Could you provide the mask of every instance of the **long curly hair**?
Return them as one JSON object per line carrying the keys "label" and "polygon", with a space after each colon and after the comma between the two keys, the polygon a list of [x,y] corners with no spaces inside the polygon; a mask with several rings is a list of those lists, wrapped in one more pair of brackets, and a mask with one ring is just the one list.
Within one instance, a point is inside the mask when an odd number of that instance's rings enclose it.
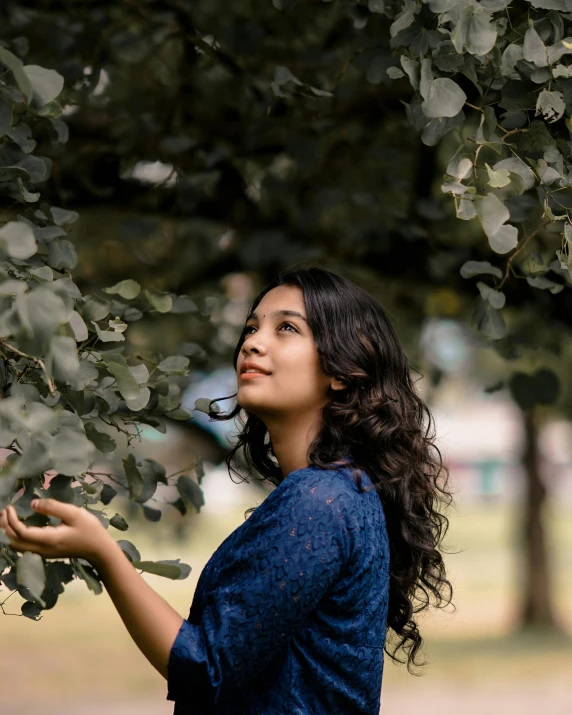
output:
{"label": "long curly hair", "polygon": [[[447,487],[449,472],[436,445],[433,418],[427,406],[415,391],[410,375],[411,368],[388,316],[375,298],[352,281],[318,266],[297,263],[281,268],[274,279],[256,296],[247,315],[254,311],[266,293],[279,285],[299,286],[303,293],[307,317],[324,373],[344,381],[348,389],[332,391],[332,400],[323,407],[321,428],[309,447],[307,457],[310,464],[331,469],[334,462],[348,464],[360,493],[373,487],[363,487],[360,469],[368,475],[382,502],[390,547],[390,574],[387,635],[384,650],[396,663],[406,663],[410,674],[419,675],[412,668],[427,665],[416,660],[423,642],[414,615],[431,606],[431,596],[436,607],[443,608],[452,602],[452,584],[447,580],[442,543],[450,522],[440,509],[451,504],[453,498]],[[208,415],[213,420],[228,420],[237,417],[240,427],[237,442],[226,455],[226,466],[243,481],[250,481],[243,474],[244,467],[253,479],[276,485],[285,479],[274,457],[266,426],[261,419],[237,406],[228,413],[212,410],[211,405],[226,398],[210,400]],[[235,370],[244,340],[244,330],[234,352]],[[400,648],[406,656],[406,661],[397,655]]]}

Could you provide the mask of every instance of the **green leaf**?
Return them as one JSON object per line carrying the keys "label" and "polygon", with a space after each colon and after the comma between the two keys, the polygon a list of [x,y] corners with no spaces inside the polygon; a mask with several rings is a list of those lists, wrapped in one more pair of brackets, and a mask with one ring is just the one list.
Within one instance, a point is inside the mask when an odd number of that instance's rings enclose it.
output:
{"label": "green leaf", "polygon": [[192,415],[185,409],[181,408],[177,408],[167,412],[164,414],[171,419],[185,421],[192,419]]}
{"label": "green leaf", "polygon": [[108,362],[107,367],[109,371],[116,379],[119,392],[124,399],[134,400],[140,396],[141,389],[128,367],[116,362]]}
{"label": "green leaf", "polygon": [[456,178],[461,181],[467,178],[470,174],[473,168],[473,162],[467,157],[456,156],[447,164],[446,171],[447,174]]}
{"label": "green leaf", "polygon": [[529,27],[525,34],[523,45],[523,56],[525,60],[533,63],[538,67],[546,67],[548,63],[546,48],[539,35],[533,27]]}
{"label": "green leaf", "polygon": [[509,218],[510,214],[506,207],[495,194],[489,193],[480,200],[475,200],[475,207],[484,230],[487,236],[494,235]]}
{"label": "green leaf", "polygon": [[208,407],[211,400],[208,398],[197,398],[195,401],[194,407],[193,409],[201,411],[207,414],[211,411],[214,412],[220,412],[220,406],[215,403],[212,405],[212,409]]}
{"label": "green leaf", "polygon": [[464,46],[471,55],[485,55],[492,50],[495,44],[497,36],[496,26],[492,23],[492,16],[482,8],[476,4],[464,8],[463,13],[451,33],[451,40],[457,52],[462,53]]}
{"label": "green leaf", "polygon": [[408,76],[412,87],[415,91],[419,89],[419,62],[416,60],[408,57],[404,55],[401,55],[400,62],[405,72]]}
{"label": "green leaf", "polygon": [[103,342],[118,342],[126,340],[123,334],[114,330],[107,331],[105,330],[101,330],[96,321],[91,321],[91,322],[95,329],[99,339]]}
{"label": "green leaf", "polygon": [[514,43],[507,46],[502,55],[500,70],[502,75],[510,79],[520,80],[521,78],[515,67],[516,63],[523,59],[523,47]]}
{"label": "green leaf", "polygon": [[300,86],[304,84],[296,77],[292,73],[287,67],[283,66],[276,66],[274,72],[274,81],[280,86],[289,82],[292,82]]}
{"label": "green leaf", "polygon": [[49,488],[47,490],[47,497],[64,503],[75,504],[77,495],[80,490],[80,487],[72,488],[73,477],[57,474],[50,482]]}
{"label": "green leaf", "polygon": [[536,181],[534,173],[528,165],[518,157],[511,157],[510,158],[502,160],[494,164],[493,169],[498,170],[503,169],[520,176],[523,182],[521,193],[530,189],[535,185]]}
{"label": "green leaf", "polygon": [[490,303],[490,305],[498,310],[502,309],[504,307],[506,300],[505,294],[501,291],[497,291],[481,281],[477,281],[477,286],[482,298]]}
{"label": "green leaf", "polygon": [[387,68],[386,72],[388,76],[392,79],[396,79],[403,78],[405,75],[403,71],[399,68],[394,66],[390,66],[392,67]]}
{"label": "green leaf", "polygon": [[87,438],[89,439],[100,452],[106,453],[114,451],[116,449],[117,445],[114,439],[107,434],[103,432],[98,431],[94,423],[92,422],[85,422],[84,426]]}
{"label": "green leaf", "polygon": [[56,98],[62,91],[64,84],[64,78],[56,71],[36,65],[25,65],[24,70],[28,78],[33,91],[33,103],[38,107],[42,107]]}
{"label": "green leaf", "polygon": [[51,461],[54,469],[63,474],[71,476],[77,476],[83,474],[88,468],[95,452],[94,445],[86,438],[85,433],[75,429],[61,426],[59,431],[54,437],[50,443],[49,450]]}
{"label": "green leaf", "polygon": [[59,270],[66,269],[71,270],[75,268],[77,264],[77,255],[75,247],[69,240],[57,239],[48,244],[48,262],[50,266]]}
{"label": "green leaf", "polygon": [[549,290],[552,294],[556,294],[560,293],[563,289],[565,285],[554,282],[548,279],[543,276],[537,276],[535,277],[527,277],[528,284],[536,288]]}
{"label": "green leaf", "polygon": [[52,160],[47,157],[43,157],[28,155],[19,161],[16,165],[22,168],[28,173],[30,180],[34,183],[45,181],[51,176]]}
{"label": "green leaf", "polygon": [[431,81],[428,97],[421,105],[423,113],[430,118],[453,117],[459,113],[463,106],[467,98],[465,92],[452,80],[448,78],[439,78]]}
{"label": "green leaf", "polygon": [[80,366],[77,351],[75,338],[68,336],[56,335],[51,339],[52,369],[53,373],[56,379],[64,381],[68,379],[72,379],[78,374]]}
{"label": "green leaf", "polygon": [[157,366],[160,371],[166,374],[182,374],[188,369],[189,363],[189,358],[182,356],[171,356],[161,361]]}
{"label": "green leaf", "polygon": [[506,335],[507,329],[504,319],[500,311],[491,306],[489,302],[484,300],[479,296],[475,302],[475,309],[472,318],[472,324],[482,333],[486,336],[494,340],[498,340],[502,338]]}
{"label": "green leaf", "polygon": [[19,88],[29,104],[33,94],[32,85],[24,68],[23,64],[19,58],[8,50],[0,46],[0,60],[4,65],[10,69]]}
{"label": "green leaf", "polygon": [[29,125],[22,123],[13,127],[6,131],[6,135],[26,153],[32,152],[38,143],[33,139],[31,129]]}
{"label": "green leaf", "polygon": [[150,506],[143,505],[142,507],[143,513],[146,519],[154,523],[160,521],[162,514],[161,510],[149,507]]}
{"label": "green leaf", "polygon": [[129,526],[124,517],[117,513],[110,519],[110,525],[122,532],[128,530]]}
{"label": "green leaf", "polygon": [[141,561],[141,555],[137,549],[132,543],[127,540],[117,540],[117,543],[130,561],[133,563]]}
{"label": "green leaf", "polygon": [[484,163],[488,173],[488,183],[491,187],[496,188],[500,188],[505,186],[510,183],[510,175],[508,170],[502,168],[497,170],[492,169],[488,163]]}
{"label": "green leaf", "polygon": [[499,254],[504,254],[514,249],[518,243],[518,229],[510,224],[503,224],[495,234],[488,236],[489,244],[494,251]]}
{"label": "green leaf", "polygon": [[79,578],[85,581],[89,589],[97,595],[101,594],[103,590],[102,582],[97,577],[95,572],[92,566],[88,564],[83,565],[77,557],[70,559],[75,572]]}
{"label": "green leaf", "polygon": [[124,398],[127,406],[131,411],[138,411],[144,408],[148,403],[150,399],[151,395],[150,389],[147,387],[141,387],[139,395],[135,397],[128,398]]}
{"label": "green leaf", "polygon": [[[174,580],[180,580],[186,578],[190,572],[190,567],[186,564],[178,564],[178,561],[166,560],[160,561],[137,561],[132,564],[135,568],[145,572]],[[185,570],[189,568],[189,572]]]}
{"label": "green leaf", "polygon": [[477,216],[476,210],[474,206],[474,202],[469,199],[461,198],[456,208],[456,216],[461,220],[470,220]]}
{"label": "green leaf", "polygon": [[405,9],[396,15],[394,22],[390,25],[390,36],[393,38],[401,31],[409,27],[413,23],[416,13],[418,13],[421,8],[419,4],[409,1],[411,0],[406,0],[405,5]]}
{"label": "green leaf", "polygon": [[172,307],[172,299],[169,293],[164,292],[153,289],[145,289],[144,293],[151,306],[160,313],[166,313],[170,311]]}
{"label": "green leaf", "polygon": [[37,245],[32,228],[28,224],[21,221],[9,221],[3,225],[0,231],[0,246],[10,257],[22,260],[28,259],[37,252]]}
{"label": "green leaf", "polygon": [[31,601],[27,601],[22,604],[21,609],[22,615],[35,621],[39,619],[43,609],[33,602]]}
{"label": "green leaf", "polygon": [[98,378],[98,372],[93,363],[86,359],[81,358],[79,361],[79,371],[72,377],[68,376],[65,382],[74,390],[78,391],[83,390],[91,383]]}
{"label": "green leaf", "polygon": [[22,554],[16,563],[16,579],[18,584],[25,587],[29,592],[35,601],[44,607],[46,603],[40,598],[43,592],[46,584],[46,577],[44,563],[41,555],[28,551]]}
{"label": "green leaf", "polygon": [[128,325],[119,318],[115,318],[108,321],[109,328],[116,332],[123,333],[127,329]]}
{"label": "green leaf", "polygon": [[141,288],[138,282],[131,279],[120,281],[120,282],[111,287],[102,289],[109,294],[118,294],[123,298],[128,300],[136,298],[139,295]]}
{"label": "green leaf", "polygon": [[110,311],[110,301],[98,297],[94,295],[89,295],[84,298],[84,304],[80,307],[79,312],[86,321],[99,321],[106,317]]}
{"label": "green leaf", "polygon": [[492,274],[498,278],[502,278],[502,271],[497,267],[493,266],[490,262],[484,261],[473,261],[471,260],[464,263],[460,270],[460,273],[462,277],[467,279],[479,274]]}
{"label": "green leaf", "polygon": [[50,209],[51,214],[55,224],[61,226],[73,223],[79,218],[79,214],[76,211],[63,209],[58,207],[52,206]]}
{"label": "green leaf", "polygon": [[178,478],[176,486],[179,493],[186,506],[192,505],[198,513],[204,504],[204,495],[200,486],[187,475],[183,475]]}
{"label": "green leaf", "polygon": [[103,505],[108,505],[118,493],[112,486],[108,484],[104,484],[100,495],[100,499]]}
{"label": "green leaf", "polygon": [[123,465],[128,483],[130,500],[136,500],[143,494],[144,488],[144,480],[136,464],[134,455],[130,453],[127,458],[122,460]]}
{"label": "green leaf", "polygon": [[538,96],[535,115],[536,116],[541,113],[546,121],[550,123],[555,122],[562,117],[565,111],[566,107],[562,93],[557,91],[550,91],[546,89],[543,89]]}

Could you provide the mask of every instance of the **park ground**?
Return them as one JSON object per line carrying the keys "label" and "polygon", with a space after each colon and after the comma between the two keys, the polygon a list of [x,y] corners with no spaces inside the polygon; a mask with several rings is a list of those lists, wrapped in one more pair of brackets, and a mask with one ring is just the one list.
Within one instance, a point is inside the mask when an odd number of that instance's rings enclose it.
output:
{"label": "park ground", "polygon": [[[572,711],[572,636],[517,632],[515,626],[519,594],[519,562],[517,508],[506,503],[463,503],[450,513],[451,525],[447,542],[450,553],[446,558],[455,593],[456,610],[437,611],[419,621],[426,643],[425,656],[430,662],[421,678],[412,676],[386,656],[381,713],[405,713],[482,715],[530,715],[544,712],[550,715],[569,715]],[[55,608],[46,612],[40,621],[0,615],[0,670],[3,686],[1,712],[6,715],[94,715],[105,710],[106,715],[166,715],[173,712],[173,703],[166,700],[166,683],[149,664],[131,640],[106,593],[95,597],[81,581],[69,585]],[[142,522],[115,538],[128,538],[138,545],[144,559],[178,558],[192,565],[192,574],[185,580],[176,582],[145,574],[146,580],[186,618],[199,573],[222,540],[243,521],[244,508],[253,502],[230,510],[205,509],[190,519],[179,541],[171,538],[172,524]],[[572,634],[572,508],[552,503],[546,513],[553,561],[556,609],[564,634]],[[18,614],[21,600],[16,594],[3,608]]]}

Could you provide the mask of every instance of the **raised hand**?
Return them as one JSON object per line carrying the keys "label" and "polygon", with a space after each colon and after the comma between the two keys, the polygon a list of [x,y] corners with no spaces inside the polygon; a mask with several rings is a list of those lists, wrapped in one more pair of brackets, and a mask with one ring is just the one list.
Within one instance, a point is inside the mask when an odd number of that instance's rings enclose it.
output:
{"label": "raised hand", "polygon": [[19,519],[13,505],[0,512],[0,526],[11,540],[10,547],[19,552],[31,551],[47,558],[79,557],[96,564],[110,542],[114,541],[95,515],[82,508],[52,499],[37,499],[32,502],[32,508],[39,513],[60,518],[63,522],[56,526],[39,527],[26,525]]}

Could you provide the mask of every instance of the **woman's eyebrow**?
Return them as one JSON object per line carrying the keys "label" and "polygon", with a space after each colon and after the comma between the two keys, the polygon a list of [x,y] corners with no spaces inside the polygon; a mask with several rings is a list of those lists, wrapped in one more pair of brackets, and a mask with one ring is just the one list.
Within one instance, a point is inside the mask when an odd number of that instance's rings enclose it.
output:
{"label": "woman's eyebrow", "polygon": [[[277,310],[269,315],[277,315],[286,316],[297,317],[307,322],[307,318],[298,312],[293,310]],[[256,312],[252,312],[249,316],[246,321],[247,322],[252,319],[258,319],[258,316]]]}

